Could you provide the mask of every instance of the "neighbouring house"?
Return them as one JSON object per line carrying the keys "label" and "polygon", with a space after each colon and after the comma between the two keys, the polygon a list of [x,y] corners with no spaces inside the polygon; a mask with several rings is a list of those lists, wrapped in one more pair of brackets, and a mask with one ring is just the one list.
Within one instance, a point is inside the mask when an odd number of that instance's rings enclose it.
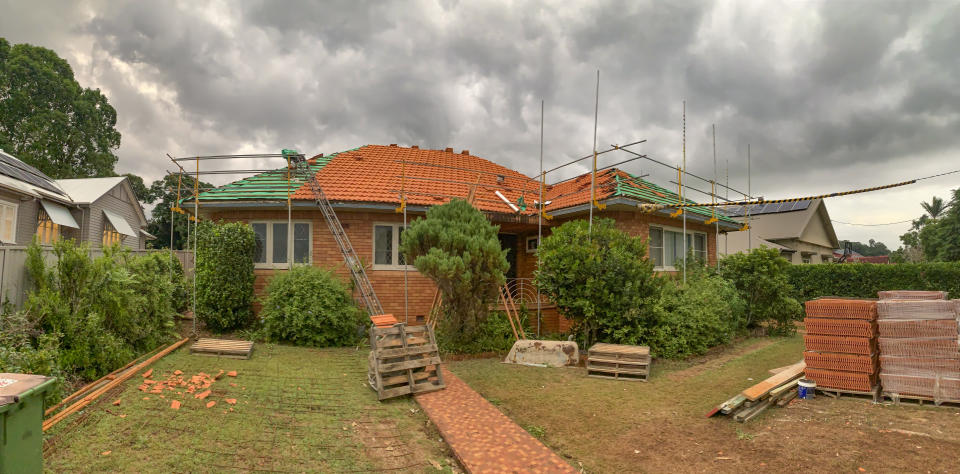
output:
{"label": "neighbouring house", "polygon": [[29,245],[36,235],[42,243],[48,244],[59,237],[80,238],[78,219],[81,212],[63,188],[58,183],[38,170],[0,149],[0,245]]}
{"label": "neighbouring house", "polygon": [[0,150],[0,245],[28,246],[36,237],[41,245],[49,245],[59,238],[69,238],[90,243],[94,248],[117,242],[134,249],[143,249],[145,240],[152,237],[143,230],[147,226],[146,218],[127,178],[123,177],[54,180],[8,153]]}
{"label": "neighbouring house", "polygon": [[749,222],[749,231],[725,234],[721,239],[721,254],[732,254],[763,246],[779,250],[782,256],[794,264],[804,264],[830,262],[834,257],[834,249],[840,246],[825,204],[822,199],[788,202],[726,207],[723,212],[728,216],[742,223]]}
{"label": "neighbouring house", "polygon": [[845,249],[834,249],[833,253],[834,261],[845,263],[867,263],[886,264],[890,263],[889,259],[889,255],[871,256],[865,256],[855,251],[850,250],[848,254],[844,257]]}
{"label": "neighbouring house", "polygon": [[[508,288],[521,303],[536,308],[536,291],[531,282],[537,261],[539,181],[470,153],[391,145],[369,145],[327,156],[319,155],[307,160],[360,259],[365,261],[368,275],[385,311],[414,322],[428,314],[436,289],[431,281],[406,264],[397,249],[405,224],[402,209],[406,209],[408,222],[423,216],[429,207],[474,193],[474,205],[499,227],[499,238],[503,248],[509,250]],[[199,212],[202,218],[248,222],[256,233],[258,244],[255,260],[256,292],[261,292],[271,274],[289,268],[290,262],[333,268],[346,279],[350,277],[337,244],[304,181],[284,168],[252,176],[199,194]],[[596,216],[614,218],[620,228],[633,235],[649,239],[649,255],[659,272],[676,272],[684,251],[683,218],[671,217],[669,209],[650,214],[639,212],[639,203],[679,203],[677,194],[614,167],[599,172],[596,177],[596,198],[605,209],[593,211]],[[549,229],[568,220],[586,218],[590,208],[590,173],[545,187],[545,212],[551,218],[543,221],[543,233],[549,236]],[[717,234],[741,228],[735,220],[720,214],[714,223],[706,224],[714,215],[709,209],[691,208],[686,211],[687,231],[686,241],[693,254],[713,265],[717,260]],[[558,332],[568,327],[554,307],[544,300],[541,332]],[[291,198],[292,229],[288,228],[288,192]]]}
{"label": "neighbouring house", "polygon": [[117,243],[129,248],[138,249],[145,249],[146,241],[156,237],[146,232],[147,221],[144,211],[135,194],[127,177],[104,177],[100,178],[63,179],[55,181],[66,193],[80,212],[79,240],[88,242],[95,248]]}

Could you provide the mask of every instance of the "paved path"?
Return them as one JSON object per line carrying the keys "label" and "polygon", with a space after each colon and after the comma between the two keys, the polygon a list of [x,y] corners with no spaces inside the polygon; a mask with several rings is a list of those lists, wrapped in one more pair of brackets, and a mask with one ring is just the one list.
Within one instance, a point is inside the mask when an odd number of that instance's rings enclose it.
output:
{"label": "paved path", "polygon": [[438,429],[461,463],[469,473],[576,473],[574,468],[506,416],[490,403],[444,367],[443,372],[446,388],[439,391],[415,395],[416,400]]}

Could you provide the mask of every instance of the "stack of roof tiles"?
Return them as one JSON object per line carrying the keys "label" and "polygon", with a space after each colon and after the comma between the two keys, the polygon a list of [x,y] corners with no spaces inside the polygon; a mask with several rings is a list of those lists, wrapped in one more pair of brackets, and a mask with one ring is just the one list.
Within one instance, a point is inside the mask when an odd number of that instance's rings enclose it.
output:
{"label": "stack of roof tiles", "polygon": [[922,292],[893,291],[881,292],[878,304],[878,322],[881,371],[880,375],[884,393],[893,397],[907,396],[930,398],[937,401],[960,401],[960,351],[958,347],[958,306],[956,301],[947,300],[945,292]]}
{"label": "stack of roof tiles", "polygon": [[806,364],[805,377],[815,382],[821,388],[846,390],[860,392],[871,392],[876,390],[879,370],[877,336],[877,301],[864,299],[822,298],[806,302],[805,326],[806,330],[804,359]]}

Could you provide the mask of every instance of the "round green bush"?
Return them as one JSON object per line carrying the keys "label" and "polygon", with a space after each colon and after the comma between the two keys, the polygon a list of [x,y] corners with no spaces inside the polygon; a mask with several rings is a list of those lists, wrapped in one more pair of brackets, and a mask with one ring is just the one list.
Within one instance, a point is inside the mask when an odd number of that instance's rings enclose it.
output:
{"label": "round green bush", "polygon": [[289,271],[276,274],[268,283],[262,301],[263,307],[260,313],[263,335],[266,340],[287,342],[301,346],[325,347],[351,345],[360,339],[359,329],[362,325],[361,312],[353,300],[346,286],[329,271],[309,266],[298,266]]}

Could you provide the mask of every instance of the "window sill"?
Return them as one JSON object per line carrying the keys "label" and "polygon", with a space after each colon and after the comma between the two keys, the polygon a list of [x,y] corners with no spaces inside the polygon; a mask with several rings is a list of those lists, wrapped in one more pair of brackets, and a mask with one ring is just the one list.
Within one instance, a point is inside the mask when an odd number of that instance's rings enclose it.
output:
{"label": "window sill", "polygon": [[411,265],[378,265],[376,264],[371,267],[371,271],[402,271],[406,270],[411,271],[417,271],[415,267]]}
{"label": "window sill", "polygon": [[[254,263],[254,270],[267,270],[271,269],[276,270],[284,270],[289,268],[289,263],[276,263],[278,264],[270,263]],[[312,262],[306,262],[302,263],[295,263],[294,266],[307,266],[312,265]]]}

